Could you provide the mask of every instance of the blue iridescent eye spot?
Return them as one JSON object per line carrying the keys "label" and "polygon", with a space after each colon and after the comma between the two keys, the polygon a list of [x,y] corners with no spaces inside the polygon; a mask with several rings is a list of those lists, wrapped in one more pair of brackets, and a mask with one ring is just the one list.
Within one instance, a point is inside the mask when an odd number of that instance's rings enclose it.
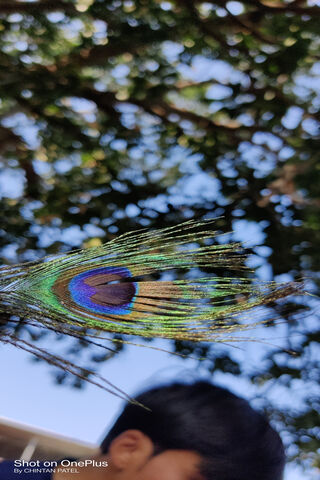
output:
{"label": "blue iridescent eye spot", "polygon": [[98,314],[126,315],[131,313],[136,296],[138,292],[138,286],[137,282],[122,282],[123,279],[132,277],[130,270],[123,267],[103,267],[83,272],[73,277],[69,283],[68,288],[73,302],[81,307]]}

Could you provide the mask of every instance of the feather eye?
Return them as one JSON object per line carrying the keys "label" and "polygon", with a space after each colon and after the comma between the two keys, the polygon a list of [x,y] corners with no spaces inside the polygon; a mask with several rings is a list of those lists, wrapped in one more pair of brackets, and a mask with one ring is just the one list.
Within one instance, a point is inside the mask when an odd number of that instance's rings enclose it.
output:
{"label": "feather eye", "polygon": [[133,282],[120,283],[120,280],[132,277],[128,268],[101,267],[97,268],[87,269],[71,278],[71,280],[67,279],[67,285],[63,276],[59,276],[51,289],[58,299],[64,297],[64,303],[69,305],[69,309],[77,307],[81,309],[84,313],[87,311],[101,315],[126,315],[131,311],[138,290],[137,283]]}

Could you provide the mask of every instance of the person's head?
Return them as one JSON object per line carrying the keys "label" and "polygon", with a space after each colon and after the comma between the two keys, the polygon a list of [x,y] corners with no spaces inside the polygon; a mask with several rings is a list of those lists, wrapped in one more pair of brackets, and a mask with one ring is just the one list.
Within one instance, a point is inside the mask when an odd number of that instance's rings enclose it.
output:
{"label": "person's head", "polygon": [[248,402],[225,389],[206,382],[201,381],[190,385],[175,383],[171,385],[152,389],[135,398],[151,410],[144,409],[133,404],[127,404],[119,417],[101,444],[102,453],[108,454],[111,462],[119,471],[118,479],[140,480],[281,480],[285,459],[284,449],[280,438],[263,415],[251,408]]}

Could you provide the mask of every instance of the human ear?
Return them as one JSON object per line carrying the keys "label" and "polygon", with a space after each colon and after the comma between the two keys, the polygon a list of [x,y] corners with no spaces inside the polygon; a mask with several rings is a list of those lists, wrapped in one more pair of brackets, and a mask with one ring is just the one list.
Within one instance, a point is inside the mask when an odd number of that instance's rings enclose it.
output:
{"label": "human ear", "polygon": [[150,438],[140,431],[131,429],[133,430],[127,430],[122,433],[112,441],[108,452],[111,466],[118,471],[134,471],[141,468],[153,454],[154,448],[153,444]]}

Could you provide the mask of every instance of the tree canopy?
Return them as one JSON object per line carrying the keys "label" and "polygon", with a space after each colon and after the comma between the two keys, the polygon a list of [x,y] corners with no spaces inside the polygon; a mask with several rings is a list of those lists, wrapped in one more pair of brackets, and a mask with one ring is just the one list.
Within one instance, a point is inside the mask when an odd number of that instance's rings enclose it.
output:
{"label": "tree canopy", "polygon": [[[318,30],[320,11],[315,2],[254,0],[247,1],[155,0],[39,0],[0,2],[1,79],[0,84],[0,190],[0,248],[1,262],[6,264],[31,260],[79,247],[96,246],[118,234],[143,226],[164,228],[190,218],[219,217],[216,224],[221,231],[234,231],[234,237],[246,240],[251,237],[252,265],[268,280],[304,279],[314,294],[319,286],[319,196],[320,170],[317,160],[319,148],[319,83],[320,66]],[[291,455],[308,464],[319,465],[320,440],[318,424],[320,369],[317,360],[320,331],[317,323],[316,298],[293,298],[274,307],[285,321],[286,332],[282,350],[270,348],[254,372],[246,369],[244,360],[235,360],[229,349],[176,343],[176,351],[206,355],[209,370],[235,374],[270,389],[274,382],[290,392],[303,389],[300,407],[281,407],[265,398],[261,403],[288,434]],[[22,325],[16,330],[36,339],[38,334]],[[92,351],[92,360],[103,361],[109,358]]]}

